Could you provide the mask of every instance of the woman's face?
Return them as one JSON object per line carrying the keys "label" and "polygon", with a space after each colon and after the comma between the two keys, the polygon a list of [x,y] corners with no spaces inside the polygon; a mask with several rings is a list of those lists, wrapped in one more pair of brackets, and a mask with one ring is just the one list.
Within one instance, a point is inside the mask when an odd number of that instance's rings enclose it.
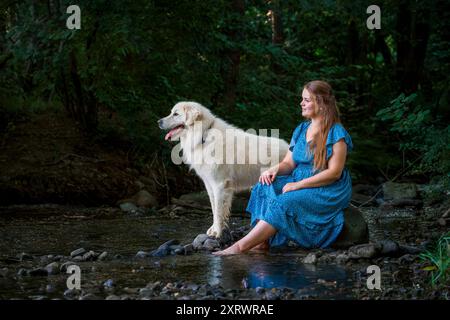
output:
{"label": "woman's face", "polygon": [[314,103],[310,94],[307,89],[303,89],[302,96],[301,106],[302,110],[302,116],[306,118],[314,118],[316,115],[314,105]]}

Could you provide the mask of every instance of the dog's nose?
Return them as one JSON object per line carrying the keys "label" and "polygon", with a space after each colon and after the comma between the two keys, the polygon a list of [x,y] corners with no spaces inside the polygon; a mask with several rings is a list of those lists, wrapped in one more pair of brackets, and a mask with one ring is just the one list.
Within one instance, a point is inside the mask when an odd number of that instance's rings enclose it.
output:
{"label": "dog's nose", "polygon": [[159,127],[163,126],[162,125],[163,120],[161,119],[160,118],[157,122]]}

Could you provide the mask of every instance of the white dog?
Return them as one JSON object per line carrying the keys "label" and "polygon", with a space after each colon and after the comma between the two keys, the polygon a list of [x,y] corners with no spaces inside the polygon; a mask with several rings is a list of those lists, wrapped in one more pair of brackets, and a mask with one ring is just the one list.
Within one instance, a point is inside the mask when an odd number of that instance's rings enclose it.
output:
{"label": "white dog", "polygon": [[[170,131],[165,136],[165,140],[180,141],[179,146],[182,152],[182,159],[184,163],[189,164],[203,181],[210,199],[213,216],[213,224],[206,233],[210,236],[221,238],[223,228],[227,226],[233,195],[236,192],[247,190],[257,182],[262,171],[280,162],[288,151],[288,144],[283,140],[277,138],[264,136],[248,133],[229,124],[215,116],[205,107],[195,102],[179,102],[172,109],[170,115],[158,121],[159,128]],[[174,160],[174,152],[172,152],[172,160]]]}

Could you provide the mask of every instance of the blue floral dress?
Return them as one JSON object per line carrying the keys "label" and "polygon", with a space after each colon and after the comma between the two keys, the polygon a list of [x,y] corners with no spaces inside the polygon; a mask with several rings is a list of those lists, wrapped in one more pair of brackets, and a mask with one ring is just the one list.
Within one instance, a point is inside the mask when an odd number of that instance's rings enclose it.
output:
{"label": "blue floral dress", "polygon": [[[278,232],[269,240],[270,246],[278,246],[286,244],[288,240],[292,240],[304,248],[326,248],[335,241],[342,229],[344,221],[343,210],[349,206],[352,192],[352,182],[348,169],[344,168],[341,177],[331,184],[320,187],[308,188],[282,193],[283,186],[290,182],[296,182],[312,176],[318,172],[313,172],[313,155],[309,150],[309,144],[306,140],[306,132],[312,121],[303,121],[294,131],[290,144],[290,148],[296,167],[290,175],[278,176],[271,185],[263,185],[259,182],[253,187],[250,199],[246,210],[251,213],[251,225],[255,226],[258,220],[264,220],[275,228]],[[326,159],[331,157],[333,144],[342,139],[346,142],[348,154],[354,147],[350,136],[341,124],[335,123],[329,130],[326,145],[327,152]]]}

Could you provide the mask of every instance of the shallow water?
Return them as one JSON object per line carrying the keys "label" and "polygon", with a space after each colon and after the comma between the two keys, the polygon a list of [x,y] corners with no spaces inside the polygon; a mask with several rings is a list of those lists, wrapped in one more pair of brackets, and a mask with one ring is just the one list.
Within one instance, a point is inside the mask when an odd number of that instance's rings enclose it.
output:
{"label": "shallow water", "polygon": [[[0,299],[21,298],[31,298],[41,295],[51,298],[62,298],[66,287],[67,274],[62,274],[43,277],[17,276],[17,269],[43,267],[48,263],[39,262],[40,256],[55,255],[69,256],[71,251],[81,247],[98,252],[107,251],[112,260],[88,262],[78,262],[82,272],[82,288],[101,295],[102,284],[109,279],[113,279],[116,287],[126,292],[127,288],[144,288],[148,283],[156,281],[219,285],[226,289],[252,288],[261,287],[265,288],[284,287],[298,289],[305,295],[313,295],[318,298],[335,299],[352,298],[352,289],[355,284],[354,271],[340,265],[332,264],[307,265],[300,262],[307,252],[299,249],[288,248],[264,254],[259,253],[222,257],[217,257],[207,252],[199,252],[186,256],[155,257],[140,259],[134,257],[139,250],[151,251],[170,239],[177,239],[182,244],[191,243],[198,233],[205,233],[213,217],[187,213],[175,218],[159,216],[131,216],[121,215],[112,217],[85,219],[69,219],[61,215],[41,216],[26,215],[18,217],[4,216],[0,219],[0,268],[8,268],[8,277],[0,277]],[[365,212],[370,227],[372,240],[385,238],[387,234],[395,233],[396,227],[390,228],[392,221],[384,225],[373,223],[373,212],[369,209]],[[23,251],[35,257],[33,261],[16,262],[13,258]],[[231,222],[232,229],[249,223],[249,219],[233,217]],[[402,221],[407,226],[409,222],[404,216],[397,221]]]}

